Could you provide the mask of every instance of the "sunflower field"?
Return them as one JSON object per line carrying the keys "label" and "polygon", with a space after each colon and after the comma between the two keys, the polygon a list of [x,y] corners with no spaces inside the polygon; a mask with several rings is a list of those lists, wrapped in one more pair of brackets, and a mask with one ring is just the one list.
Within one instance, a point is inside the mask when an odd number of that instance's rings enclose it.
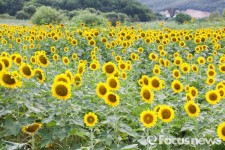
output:
{"label": "sunflower field", "polygon": [[[83,24],[77,27],[62,24],[56,25],[44,25],[40,26],[32,25],[24,26],[0,24],[0,149],[33,149],[67,149],[71,150],[78,149],[102,149],[106,150],[119,149],[225,149],[225,90],[225,27],[174,29],[161,26],[159,29],[150,29],[138,24],[123,26],[118,22],[116,26],[109,25],[105,27],[88,27]],[[217,143],[204,143],[172,144],[160,143],[158,136],[170,138],[194,138],[217,139]]]}

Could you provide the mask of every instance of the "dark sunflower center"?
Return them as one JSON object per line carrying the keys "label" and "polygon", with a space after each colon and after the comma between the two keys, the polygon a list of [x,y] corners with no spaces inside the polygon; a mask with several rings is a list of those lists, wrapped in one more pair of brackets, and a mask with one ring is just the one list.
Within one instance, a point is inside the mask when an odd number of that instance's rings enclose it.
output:
{"label": "dark sunflower center", "polygon": [[209,71],[209,75],[212,76],[214,75],[214,72],[213,71]]}
{"label": "dark sunflower center", "polygon": [[157,88],[158,86],[159,88],[160,84],[158,80],[157,79],[153,79],[152,82],[152,86]]}
{"label": "dark sunflower center", "polygon": [[11,75],[7,74],[4,74],[3,77],[3,82],[9,85],[12,85],[16,83],[15,79],[12,78]]}
{"label": "dark sunflower center", "polygon": [[107,91],[107,90],[104,86],[100,86],[99,91],[101,95],[105,95]]}
{"label": "dark sunflower center", "polygon": [[225,127],[223,127],[221,132],[224,137],[225,135]]}
{"label": "dark sunflower center", "polygon": [[21,58],[16,58],[16,61],[18,64],[21,63]]}
{"label": "dark sunflower center", "polygon": [[150,99],[151,96],[149,91],[147,90],[146,89],[143,93],[143,97],[146,99]]}
{"label": "dark sunflower center", "polygon": [[150,114],[145,114],[144,117],[144,122],[147,124],[149,124],[153,122],[153,116]]}
{"label": "dark sunflower center", "polygon": [[3,64],[0,63],[0,72],[3,68]]}
{"label": "dark sunflower center", "polygon": [[42,81],[43,77],[40,71],[36,71],[37,77],[40,81],[41,79]]}
{"label": "dark sunflower center", "polygon": [[66,79],[62,77],[63,78],[59,78],[58,81],[62,81],[66,83],[67,83],[67,80]]}
{"label": "dark sunflower center", "polygon": [[121,64],[120,67],[121,69],[125,69],[126,65],[125,67],[125,64]]}
{"label": "dark sunflower center", "polygon": [[193,114],[196,113],[197,110],[195,106],[191,104],[191,105],[188,106],[188,108],[189,112]]}
{"label": "dark sunflower center", "polygon": [[31,75],[31,71],[29,67],[28,66],[24,66],[22,70],[25,75],[30,76]]}
{"label": "dark sunflower center", "polygon": [[183,68],[184,71],[188,71],[188,68],[186,67]]}
{"label": "dark sunflower center", "polygon": [[68,63],[68,59],[64,59],[64,63]]}
{"label": "dark sunflower center", "polygon": [[83,67],[79,67],[79,73],[81,74],[83,71]]}
{"label": "dark sunflower center", "polygon": [[217,100],[217,95],[215,93],[211,93],[209,96],[210,100],[214,101]]}
{"label": "dark sunflower center", "polygon": [[96,69],[97,65],[96,67],[96,64],[92,64],[91,67],[92,69]]}
{"label": "dark sunflower center", "polygon": [[47,64],[47,60],[45,56],[43,55],[41,55],[40,57],[39,55],[39,59],[42,64]]}
{"label": "dark sunflower center", "polygon": [[174,86],[174,87],[176,90],[180,90],[181,88],[180,84],[176,83]]}
{"label": "dark sunflower center", "polygon": [[112,94],[111,93],[108,97],[109,101],[113,103],[115,103],[117,100],[116,96]]}
{"label": "dark sunflower center", "polygon": [[6,59],[1,60],[4,62],[6,68],[7,67],[9,66],[9,61]]}
{"label": "dark sunflower center", "polygon": [[225,71],[225,66],[222,66],[221,69],[223,71]]}
{"label": "dark sunflower center", "polygon": [[167,109],[166,109],[162,111],[162,118],[165,119],[169,119],[171,116],[171,112]]}
{"label": "dark sunflower center", "polygon": [[146,78],[144,78],[143,81],[145,85],[148,85],[148,79]]}
{"label": "dark sunflower center", "polygon": [[37,131],[39,127],[39,125],[38,124],[34,124],[29,126],[26,128],[27,133],[28,132],[33,133]]}
{"label": "dark sunflower center", "polygon": [[213,79],[209,79],[209,83],[213,83]]}
{"label": "dark sunflower center", "polygon": [[57,85],[55,90],[57,95],[62,96],[66,96],[68,94],[68,90],[66,86],[62,85],[58,85],[58,87]]}
{"label": "dark sunflower center", "polygon": [[92,123],[93,123],[95,119],[94,118],[93,116],[89,116],[87,119],[87,122],[91,124]]}
{"label": "dark sunflower center", "polygon": [[117,87],[117,83],[116,80],[112,79],[112,81],[111,79],[109,83],[110,87],[115,88]]}
{"label": "dark sunflower center", "polygon": [[195,95],[197,94],[195,90],[192,90],[191,92],[193,96],[197,96]]}
{"label": "dark sunflower center", "polygon": [[176,60],[176,64],[179,65],[180,64],[180,60]]}
{"label": "dark sunflower center", "polygon": [[106,68],[105,68],[107,73],[113,73],[114,71],[114,66],[110,65],[107,65]]}
{"label": "dark sunflower center", "polygon": [[157,69],[155,69],[155,73],[159,73],[159,70]]}
{"label": "dark sunflower center", "polygon": [[178,74],[180,73],[176,72],[173,74],[177,77],[180,75]]}

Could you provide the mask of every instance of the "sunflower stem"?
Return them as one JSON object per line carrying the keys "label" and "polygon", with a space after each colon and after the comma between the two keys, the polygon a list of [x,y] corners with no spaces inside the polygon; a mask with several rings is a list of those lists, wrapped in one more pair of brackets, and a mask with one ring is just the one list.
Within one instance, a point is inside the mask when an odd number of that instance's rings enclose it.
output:
{"label": "sunflower stem", "polygon": [[34,134],[32,134],[32,142],[31,140],[32,144],[31,147],[32,145],[31,149],[34,150],[35,150],[35,141]]}
{"label": "sunflower stem", "polygon": [[90,137],[91,141],[91,150],[95,149],[94,148],[94,142],[93,144],[94,140],[93,142],[94,138],[93,128],[91,128],[91,133]]}

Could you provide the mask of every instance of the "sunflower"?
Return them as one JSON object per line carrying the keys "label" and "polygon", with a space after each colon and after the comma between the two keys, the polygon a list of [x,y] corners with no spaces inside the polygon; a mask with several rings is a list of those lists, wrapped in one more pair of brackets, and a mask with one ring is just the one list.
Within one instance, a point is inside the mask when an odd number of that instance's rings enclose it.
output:
{"label": "sunflower", "polygon": [[71,85],[73,82],[74,84],[74,80],[72,72],[70,70],[66,70],[65,73],[65,74],[70,80]]}
{"label": "sunflower", "polygon": [[123,71],[124,70],[126,70],[127,66],[126,68],[126,63],[122,61],[120,61],[118,65],[118,68]]}
{"label": "sunflower", "polygon": [[30,58],[30,62],[33,64],[36,64],[36,57],[35,56],[31,56]]}
{"label": "sunflower", "polygon": [[192,101],[193,100],[190,94],[188,93],[186,93],[186,100],[188,101]]}
{"label": "sunflower", "polygon": [[83,75],[84,71],[85,71],[85,64],[83,63],[79,63],[77,70],[79,74]]}
{"label": "sunflower", "polygon": [[217,128],[217,132],[218,136],[221,140],[225,141],[225,122],[221,123]]}
{"label": "sunflower", "polygon": [[142,100],[143,100],[147,103],[151,103],[154,99],[154,93],[150,90],[148,86],[143,86],[141,89],[140,95],[141,95]]}
{"label": "sunflower", "polygon": [[44,54],[39,54],[37,57],[37,61],[40,66],[47,67],[49,66],[49,61],[46,55]]}
{"label": "sunflower", "polygon": [[124,80],[127,79],[127,73],[126,72],[122,72],[121,75],[123,80],[124,78]]}
{"label": "sunflower", "polygon": [[66,100],[70,98],[71,96],[71,86],[68,84],[64,82],[60,81],[59,82],[55,82],[53,83],[51,91],[52,91],[52,95],[57,98],[62,100]]}
{"label": "sunflower", "polygon": [[6,57],[0,57],[0,62],[3,62],[6,69],[7,69],[11,68],[12,64],[12,60],[10,58]]}
{"label": "sunflower", "polygon": [[163,80],[162,80],[156,76],[154,76],[150,78],[149,81],[150,88],[154,90],[161,90],[163,87]]}
{"label": "sunflower", "polygon": [[225,73],[225,62],[224,64],[220,64],[219,66],[219,70],[221,73]]}
{"label": "sunflower", "polygon": [[143,111],[140,115],[140,120],[146,128],[150,128],[154,126],[155,126],[157,120],[157,116],[155,112],[154,111],[146,110],[147,111]]}
{"label": "sunflower", "polygon": [[188,92],[192,99],[196,98],[198,95],[198,89],[197,88],[192,86],[193,87],[190,87]]}
{"label": "sunflower", "polygon": [[142,78],[141,78],[143,85],[144,85],[148,86],[150,82],[149,83],[150,79],[147,75],[142,75]]}
{"label": "sunflower", "polygon": [[91,61],[90,67],[89,65],[90,70],[94,71],[98,69],[99,67],[99,63],[97,61],[93,61],[92,63]]}
{"label": "sunflower", "polygon": [[0,61],[0,72],[4,70],[5,68],[5,67],[4,63]]}
{"label": "sunflower", "polygon": [[159,75],[161,71],[160,68],[160,66],[159,65],[155,65],[153,69],[153,74],[155,75]]}
{"label": "sunflower", "polygon": [[180,66],[181,71],[184,73],[189,73],[190,71],[190,65],[187,63],[182,63]]}
{"label": "sunflower", "polygon": [[111,92],[107,92],[104,97],[105,103],[113,107],[114,107],[118,106],[120,102],[120,98],[119,95],[115,94]]}
{"label": "sunflower", "polygon": [[17,79],[18,78],[13,77],[13,75],[9,72],[5,70],[3,70],[0,74],[0,85],[7,88],[13,88],[11,89],[22,86],[22,82]]}
{"label": "sunflower", "polygon": [[172,121],[174,119],[175,115],[174,111],[170,106],[166,105],[162,105],[159,110],[158,115],[158,116],[162,121],[167,123]]}
{"label": "sunflower", "polygon": [[98,118],[96,114],[95,116],[95,113],[90,112],[87,114],[85,114],[84,118],[84,122],[86,125],[86,126],[90,127],[94,127],[98,121]]}
{"label": "sunflower", "polygon": [[64,57],[63,56],[62,61],[64,65],[68,65],[70,62],[69,58],[68,57]]}
{"label": "sunflower", "polygon": [[205,58],[203,57],[198,57],[197,61],[199,65],[204,65],[205,63]]}
{"label": "sunflower", "polygon": [[161,106],[164,106],[162,105],[158,105],[154,107],[154,112],[158,114],[159,111]]}
{"label": "sunflower", "polygon": [[30,65],[28,64],[23,63],[20,67],[20,74],[25,77],[29,79],[33,77],[34,73]]}
{"label": "sunflower", "polygon": [[213,64],[209,64],[208,67],[208,69],[214,69],[215,71],[215,65]]}
{"label": "sunflower", "polygon": [[37,78],[40,83],[44,83],[45,79],[45,75],[43,70],[39,68],[35,69],[34,70],[34,74],[35,74]]}
{"label": "sunflower", "polygon": [[158,55],[154,53],[150,53],[149,55],[149,59],[153,61],[157,61],[158,59]]}
{"label": "sunflower", "polygon": [[96,92],[97,94],[100,98],[104,98],[104,96],[109,92],[109,88],[107,84],[105,83],[100,82],[100,84],[99,82],[96,88]]}
{"label": "sunflower", "polygon": [[208,103],[213,104],[217,104],[220,100],[221,99],[220,94],[217,90],[212,90],[208,91],[205,95],[206,99],[208,102]]}
{"label": "sunflower", "polygon": [[19,66],[22,62],[22,58],[20,54],[16,54],[16,57],[14,59],[14,63]]}
{"label": "sunflower", "polygon": [[180,66],[181,65],[183,61],[181,57],[177,56],[179,57],[175,57],[173,65],[174,64],[176,66]]}
{"label": "sunflower", "polygon": [[192,71],[196,73],[200,70],[199,69],[197,65],[195,64],[194,63],[191,67]]}
{"label": "sunflower", "polygon": [[78,58],[77,54],[75,53],[72,54],[72,59],[75,60]]}
{"label": "sunflower", "polygon": [[117,69],[115,64],[111,62],[108,62],[104,64],[102,68],[103,72],[107,74],[108,75],[113,75],[117,73]]}
{"label": "sunflower", "polygon": [[82,76],[79,74],[75,74],[74,77],[74,83],[76,87],[80,87],[82,84]]}
{"label": "sunflower", "polygon": [[208,77],[206,80],[206,84],[210,86],[214,84],[215,83],[215,79],[212,77]]}
{"label": "sunflower", "polygon": [[32,124],[22,127],[22,132],[27,134],[31,135],[35,134],[38,130],[39,129],[43,126],[42,125],[41,123],[32,123]]}
{"label": "sunflower", "polygon": [[54,82],[64,82],[68,84],[72,83],[70,82],[71,80],[70,79],[66,74],[62,73],[63,74],[56,75],[54,79]]}
{"label": "sunflower", "polygon": [[220,93],[221,98],[225,98],[225,88],[221,88],[219,90],[218,88],[219,95]]}
{"label": "sunflower", "polygon": [[210,77],[215,77],[216,75],[216,71],[213,69],[209,69],[207,72],[207,76]]}
{"label": "sunflower", "polygon": [[54,54],[52,57],[54,61],[57,61],[59,59],[59,55],[58,54]]}
{"label": "sunflower", "polygon": [[174,69],[172,73],[173,77],[177,79],[179,79],[181,76],[180,71],[178,69]]}
{"label": "sunflower", "polygon": [[171,85],[171,87],[175,94],[176,93],[181,93],[183,90],[183,84],[178,80],[174,80]]}
{"label": "sunflower", "polygon": [[184,107],[185,110],[190,117],[198,117],[200,112],[200,110],[198,104],[194,103],[194,101],[187,101],[187,102]]}
{"label": "sunflower", "polygon": [[120,86],[120,83],[117,77],[111,76],[110,75],[107,79],[107,83],[110,90],[119,90]]}

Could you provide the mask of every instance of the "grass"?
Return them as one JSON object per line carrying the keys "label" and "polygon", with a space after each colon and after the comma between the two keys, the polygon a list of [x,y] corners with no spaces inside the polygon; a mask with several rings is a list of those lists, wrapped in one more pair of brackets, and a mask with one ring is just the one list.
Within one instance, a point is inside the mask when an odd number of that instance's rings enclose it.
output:
{"label": "grass", "polygon": [[4,24],[15,25],[31,25],[30,20],[25,20],[11,19],[1,19],[0,17],[0,24]]}

